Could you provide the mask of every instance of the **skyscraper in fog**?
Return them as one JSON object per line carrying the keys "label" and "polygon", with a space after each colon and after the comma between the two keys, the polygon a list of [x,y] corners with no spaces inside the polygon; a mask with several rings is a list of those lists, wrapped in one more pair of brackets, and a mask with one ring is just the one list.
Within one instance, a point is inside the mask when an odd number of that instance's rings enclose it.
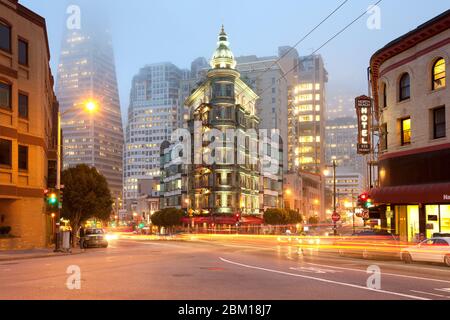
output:
{"label": "skyscraper in fog", "polygon": [[[107,24],[95,14],[96,10],[89,5],[78,6],[81,16],[80,25],[67,23],[62,43],[58,71],[58,76],[56,88],[62,114],[63,144],[63,160],[64,168],[72,167],[81,164],[86,164],[94,167],[105,176],[114,197],[120,201],[122,191],[123,141],[123,131],[111,35],[107,29]],[[86,112],[85,107],[90,104],[96,108],[95,112],[90,113]]]}
{"label": "skyscraper in fog", "polygon": [[180,85],[183,73],[180,69],[171,63],[157,63],[146,66],[133,78],[130,96],[130,103],[128,113],[128,121],[126,129],[126,142],[124,158],[124,197],[128,207],[138,198],[139,194],[138,186],[139,180],[159,178],[160,174],[160,148],[163,141],[169,140],[173,131],[178,128],[179,121],[178,116],[180,105],[179,101]]}

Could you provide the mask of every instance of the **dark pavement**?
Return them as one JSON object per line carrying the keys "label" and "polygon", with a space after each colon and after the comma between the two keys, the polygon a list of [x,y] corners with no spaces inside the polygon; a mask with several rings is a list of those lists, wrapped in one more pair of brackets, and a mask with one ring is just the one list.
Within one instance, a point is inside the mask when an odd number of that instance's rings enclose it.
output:
{"label": "dark pavement", "polygon": [[[212,299],[235,300],[312,300],[346,299],[355,300],[414,300],[431,299],[450,300],[450,269],[443,266],[421,264],[405,265],[400,262],[371,261],[339,257],[335,255],[303,255],[296,247],[287,245],[261,245],[256,242],[234,241],[201,241],[197,239],[193,241],[151,241],[117,240],[107,249],[92,249],[83,254],[50,258],[0,262],[0,299],[116,299],[139,300],[143,299],[208,300]],[[381,290],[367,288],[367,282],[372,273],[366,273],[369,266],[381,269]],[[71,275],[67,273],[68,269],[75,270],[79,267],[81,274],[81,289],[69,290],[66,283]]]}

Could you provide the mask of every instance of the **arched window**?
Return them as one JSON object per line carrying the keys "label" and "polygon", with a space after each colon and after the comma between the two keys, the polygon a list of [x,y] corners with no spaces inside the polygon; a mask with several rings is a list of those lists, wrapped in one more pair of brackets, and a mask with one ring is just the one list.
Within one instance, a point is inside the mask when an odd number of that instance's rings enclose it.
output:
{"label": "arched window", "polygon": [[399,88],[399,100],[402,101],[406,100],[410,98],[410,84],[411,86],[410,80],[410,76],[408,73],[404,73],[400,79]]}
{"label": "arched window", "polygon": [[434,90],[445,87],[446,85],[446,70],[445,59],[441,58],[439,58],[434,64],[432,70],[432,78],[433,80],[432,85],[432,89]]}
{"label": "arched window", "polygon": [[382,107],[385,108],[387,107],[387,87],[386,83],[382,83]]}

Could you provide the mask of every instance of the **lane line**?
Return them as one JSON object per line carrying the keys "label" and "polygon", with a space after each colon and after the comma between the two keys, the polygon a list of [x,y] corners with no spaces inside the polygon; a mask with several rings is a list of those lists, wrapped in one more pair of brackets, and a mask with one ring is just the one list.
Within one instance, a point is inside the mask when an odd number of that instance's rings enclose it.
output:
{"label": "lane line", "polygon": [[[404,264],[393,263],[389,264],[389,263],[382,262],[380,263],[376,263],[378,266],[395,267],[406,270],[414,271],[421,270],[437,271],[438,272],[450,273],[450,269],[446,270],[435,268],[430,268],[422,266],[414,265],[416,266],[408,266]],[[202,242],[212,244],[218,244],[227,247],[245,248],[250,249],[255,249],[267,251],[273,251],[277,252],[280,250],[273,248],[268,248],[257,246],[252,246],[232,245],[219,242],[214,242],[203,240],[196,240],[196,242]],[[355,263],[355,260],[366,262],[368,261],[360,259],[350,259],[339,257],[339,261],[346,262],[344,261]],[[332,258],[319,255],[318,256],[304,255],[304,257],[312,257],[320,259]],[[277,245],[276,247],[287,248],[284,246]]]}
{"label": "lane line", "polygon": [[[397,274],[382,272],[382,275],[392,276],[397,277],[414,279],[419,280],[437,282],[450,283],[450,281],[437,279],[420,277]],[[336,269],[343,270],[359,272],[363,273],[367,273],[367,271],[365,270],[355,269],[351,268],[339,267],[327,265],[318,264],[306,262],[303,263],[308,264],[310,264],[308,265],[323,267]],[[375,262],[374,265],[378,265]]]}
{"label": "lane line", "polygon": [[430,293],[422,291],[413,290],[409,290],[412,292],[422,294],[438,297],[443,298],[450,299],[450,296],[446,296]]}
{"label": "lane line", "polygon": [[399,293],[390,291],[381,290],[377,290],[362,286],[352,284],[343,282],[341,282],[314,277],[302,275],[281,271],[270,269],[254,266],[239,263],[224,259],[223,257],[218,258],[223,262],[234,265],[250,269],[258,270],[268,272],[290,276],[292,276],[321,282],[343,286],[369,291],[376,293],[382,293],[392,295],[399,296],[410,299],[421,300],[432,300],[427,298],[416,296]]}

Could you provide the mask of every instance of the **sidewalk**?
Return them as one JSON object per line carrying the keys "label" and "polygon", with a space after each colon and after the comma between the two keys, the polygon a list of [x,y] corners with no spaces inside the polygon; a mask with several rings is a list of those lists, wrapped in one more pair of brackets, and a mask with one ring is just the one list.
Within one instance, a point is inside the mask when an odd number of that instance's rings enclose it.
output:
{"label": "sidewalk", "polygon": [[13,251],[0,251],[0,262],[7,261],[22,260],[40,258],[47,258],[54,257],[80,254],[84,252],[79,248],[73,248],[71,253],[53,252],[54,249],[47,249],[42,249],[21,250]]}

